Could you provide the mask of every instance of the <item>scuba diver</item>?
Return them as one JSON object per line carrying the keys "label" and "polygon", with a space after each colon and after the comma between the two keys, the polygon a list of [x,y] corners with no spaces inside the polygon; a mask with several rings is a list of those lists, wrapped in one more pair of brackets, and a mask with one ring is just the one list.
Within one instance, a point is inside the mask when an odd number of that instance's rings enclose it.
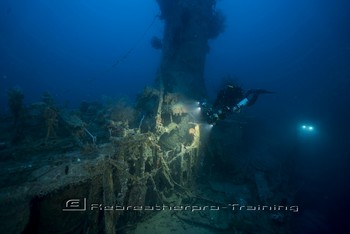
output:
{"label": "scuba diver", "polygon": [[222,120],[226,118],[229,114],[241,112],[240,111],[243,106],[249,106],[254,105],[260,94],[271,94],[275,92],[273,92],[262,89],[251,89],[244,93],[241,87],[231,84],[226,86],[221,90],[220,90],[214,103],[212,107],[209,106],[206,101],[200,102],[200,107],[202,111],[202,116],[207,123],[210,124],[215,125],[218,120]]}

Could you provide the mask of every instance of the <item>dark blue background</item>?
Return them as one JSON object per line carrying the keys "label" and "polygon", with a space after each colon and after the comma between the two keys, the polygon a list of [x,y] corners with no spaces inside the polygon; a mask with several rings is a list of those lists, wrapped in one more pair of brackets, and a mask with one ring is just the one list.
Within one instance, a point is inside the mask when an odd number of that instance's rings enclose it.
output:
{"label": "dark blue background", "polygon": [[[159,12],[156,2],[151,0],[147,1],[130,0],[126,1],[116,1],[108,0],[104,1],[82,0],[78,1],[60,0],[47,1],[43,0],[27,1],[23,0],[11,1],[0,2],[1,17],[0,36],[0,46],[1,103],[4,104],[6,96],[5,90],[15,85],[20,86],[23,90],[27,102],[38,100],[44,91],[49,91],[59,101],[69,100],[72,104],[76,105],[82,100],[100,100],[102,95],[115,96],[127,96],[132,97],[146,85],[152,85],[159,62],[160,52],[151,48],[149,41],[152,35],[162,36],[162,25],[157,19],[149,30],[147,29]],[[125,59],[121,59],[130,49],[134,49]],[[116,66],[112,67],[120,59],[123,60]]]}
{"label": "dark blue background", "polygon": [[[230,74],[245,88],[264,88],[278,92],[277,94],[263,97],[258,100],[257,104],[246,112],[253,119],[258,119],[264,123],[271,140],[288,142],[303,141],[296,132],[301,123],[313,123],[316,129],[314,139],[300,144],[300,156],[304,156],[303,168],[309,168],[309,174],[304,172],[304,201],[311,200],[308,205],[334,218],[330,223],[340,224],[347,204],[350,153],[348,149],[350,109],[350,31],[350,0],[285,0],[281,1],[245,0],[220,0],[217,5],[227,17],[226,31],[211,43],[205,73],[209,96],[214,97],[220,86],[222,76]],[[134,98],[146,85],[153,84],[162,53],[151,48],[150,41],[152,36],[162,37],[163,24],[157,17],[159,10],[155,0],[54,0],[18,1],[2,0],[0,4],[0,98],[1,112],[8,112],[6,104],[6,90],[17,85],[22,88],[27,103],[40,100],[41,94],[45,91],[52,93],[57,102],[61,104],[67,101],[73,106],[77,106],[82,100],[102,100],[105,96]]]}

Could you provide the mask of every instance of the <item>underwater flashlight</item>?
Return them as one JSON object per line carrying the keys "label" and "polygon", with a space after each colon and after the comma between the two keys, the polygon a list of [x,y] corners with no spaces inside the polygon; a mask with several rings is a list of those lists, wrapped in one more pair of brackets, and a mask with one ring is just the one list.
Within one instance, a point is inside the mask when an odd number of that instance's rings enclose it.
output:
{"label": "underwater flashlight", "polygon": [[315,137],[319,135],[318,129],[313,125],[308,123],[303,123],[299,125],[297,129],[298,132],[298,136],[304,139],[310,138],[311,139],[315,139]]}
{"label": "underwater flashlight", "polygon": [[303,125],[302,124],[301,129],[306,132],[310,132],[314,131],[314,127],[311,125]]}
{"label": "underwater flashlight", "polygon": [[210,132],[213,128],[214,124],[204,124],[203,126],[204,128],[202,129],[204,129],[208,132]]}

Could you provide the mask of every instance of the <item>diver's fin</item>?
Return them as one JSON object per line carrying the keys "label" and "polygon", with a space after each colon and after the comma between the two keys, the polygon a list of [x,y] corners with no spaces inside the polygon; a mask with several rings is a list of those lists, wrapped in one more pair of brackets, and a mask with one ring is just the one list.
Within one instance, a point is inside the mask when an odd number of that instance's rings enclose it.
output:
{"label": "diver's fin", "polygon": [[256,89],[256,91],[255,89],[256,93],[261,94],[275,94],[276,92],[271,91],[263,89]]}

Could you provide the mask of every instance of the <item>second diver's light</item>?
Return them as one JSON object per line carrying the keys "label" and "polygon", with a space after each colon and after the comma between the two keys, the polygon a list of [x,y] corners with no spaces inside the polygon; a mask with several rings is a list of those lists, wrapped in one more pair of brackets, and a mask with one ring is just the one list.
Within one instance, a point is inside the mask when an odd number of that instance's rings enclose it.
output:
{"label": "second diver's light", "polygon": [[310,132],[314,131],[315,127],[314,129],[314,126],[310,125],[302,125],[301,128],[302,131],[306,132]]}

